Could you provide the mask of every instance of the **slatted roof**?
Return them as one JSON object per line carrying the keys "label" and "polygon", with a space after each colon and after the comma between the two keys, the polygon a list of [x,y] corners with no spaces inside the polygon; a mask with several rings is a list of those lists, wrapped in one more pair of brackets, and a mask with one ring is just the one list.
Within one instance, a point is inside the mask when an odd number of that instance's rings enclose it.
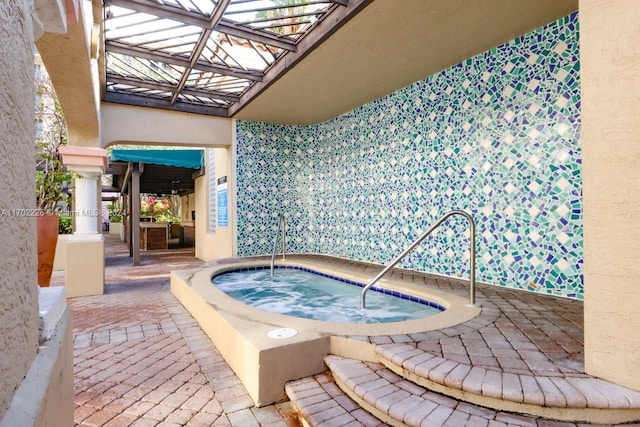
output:
{"label": "slatted roof", "polygon": [[105,101],[228,117],[239,110],[353,16],[372,0],[331,0],[325,1],[303,0],[104,0],[104,28],[106,59],[106,84]]}

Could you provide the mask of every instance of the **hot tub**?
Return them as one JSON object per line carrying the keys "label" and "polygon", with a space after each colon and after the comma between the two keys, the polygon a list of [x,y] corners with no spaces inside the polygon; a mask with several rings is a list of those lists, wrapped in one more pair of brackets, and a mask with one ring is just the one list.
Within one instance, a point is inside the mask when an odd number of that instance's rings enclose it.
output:
{"label": "hot tub", "polygon": [[[284,386],[287,381],[320,373],[326,370],[323,360],[326,355],[333,354],[363,360],[376,361],[376,355],[368,337],[417,333],[450,327],[467,321],[479,314],[481,308],[468,306],[465,298],[411,283],[387,278],[377,283],[379,287],[394,292],[433,302],[446,310],[425,318],[387,323],[353,323],[321,321],[268,312],[242,303],[212,285],[212,278],[222,273],[247,268],[263,268],[269,264],[267,260],[239,259],[231,264],[219,265],[196,270],[175,271],[171,272],[171,291],[200,325],[241,380],[257,406],[267,405],[285,399]],[[308,269],[359,283],[367,283],[373,275],[318,262],[301,257],[289,257],[289,261],[279,261],[277,265]]]}

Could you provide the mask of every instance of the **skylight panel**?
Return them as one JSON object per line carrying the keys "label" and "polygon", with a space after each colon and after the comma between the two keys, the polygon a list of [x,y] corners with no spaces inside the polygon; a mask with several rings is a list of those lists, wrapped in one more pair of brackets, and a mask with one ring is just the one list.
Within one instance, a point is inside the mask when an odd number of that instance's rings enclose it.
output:
{"label": "skylight panel", "polygon": [[[224,116],[233,109],[252,86],[273,79],[274,64],[289,53],[300,59],[299,40],[317,27],[327,29],[318,24],[331,12],[354,2],[367,2],[372,0],[336,0],[332,1],[310,0],[102,0],[104,4],[104,35],[106,55],[106,79],[108,99],[114,102],[198,112]],[[144,96],[159,100],[145,103]],[[207,106],[198,111],[197,105]]]}

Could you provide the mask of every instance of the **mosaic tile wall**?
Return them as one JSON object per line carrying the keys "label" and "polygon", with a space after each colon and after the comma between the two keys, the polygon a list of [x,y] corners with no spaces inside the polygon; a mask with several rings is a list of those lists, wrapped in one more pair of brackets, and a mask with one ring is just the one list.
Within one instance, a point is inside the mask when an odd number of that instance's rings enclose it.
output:
{"label": "mosaic tile wall", "polygon": [[[444,213],[457,208],[471,212],[477,223],[478,281],[582,300],[582,223],[578,15],[573,14],[325,123],[307,126],[287,126],[241,121],[237,122],[238,224],[238,255],[270,254],[279,212],[286,212],[289,225],[289,251],[327,254],[378,263],[389,262]],[[465,220],[453,218],[402,262],[403,267],[452,276],[468,277],[469,235]]]}

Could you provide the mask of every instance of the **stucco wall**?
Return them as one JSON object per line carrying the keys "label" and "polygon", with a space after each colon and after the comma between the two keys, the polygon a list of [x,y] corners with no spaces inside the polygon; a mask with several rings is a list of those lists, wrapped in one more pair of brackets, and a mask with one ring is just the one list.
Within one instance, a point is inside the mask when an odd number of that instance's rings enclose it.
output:
{"label": "stucco wall", "polygon": [[101,103],[101,119],[102,143],[104,147],[114,144],[124,144],[128,143],[158,145],[185,146],[191,147],[198,146],[231,146],[232,124],[231,119],[189,113],[122,105],[110,103]]}
{"label": "stucco wall", "polygon": [[[206,166],[206,175],[196,180],[195,204],[198,215],[196,219],[196,257],[206,261],[219,258],[224,258],[232,256],[232,233],[233,215],[231,207],[234,202],[230,199],[234,193],[233,188],[231,166],[231,147],[227,148],[216,148],[213,156],[208,156],[208,162]],[[217,179],[227,176],[227,207],[228,221],[226,226],[220,224],[218,220],[219,204]],[[210,178],[213,174],[214,191],[211,191],[211,183]],[[213,202],[214,210],[209,208]],[[210,153],[212,149],[208,149],[206,153]],[[211,168],[211,160],[215,165]],[[210,227],[212,222],[214,226]]]}
{"label": "stucco wall", "polygon": [[640,203],[640,129],[637,124],[640,113],[640,28],[640,3],[634,0],[617,1],[595,0],[580,3],[581,23],[584,29],[581,51],[584,134],[585,281],[585,364],[588,373],[640,390],[640,287],[637,282],[640,275],[640,224],[638,218]]}
{"label": "stucco wall", "polygon": [[[77,19],[72,18],[66,28],[66,33],[57,33],[52,29],[46,31],[36,43],[56,91],[68,128],[69,140],[71,144],[82,146],[99,146],[100,136],[99,112],[100,108],[99,94],[98,60],[91,56],[91,32],[93,27],[94,19],[101,15],[101,2],[86,0],[75,0]],[[67,1],[49,1],[41,3],[54,11],[64,3],[68,9],[73,2]]]}
{"label": "stucco wall", "polygon": [[192,222],[191,215],[191,211],[194,211],[196,206],[195,197],[194,193],[187,196],[181,196],[181,223],[187,222]]}
{"label": "stucco wall", "polygon": [[[509,287],[579,299],[583,298],[582,273],[582,227],[578,16],[573,14],[325,123],[307,126],[286,126],[243,121],[237,121],[238,219],[238,255],[269,254],[279,212],[287,213],[289,229],[288,249],[293,252],[315,252],[386,264],[448,210],[461,209],[471,212],[477,222],[478,280]],[[469,244],[465,221],[453,220],[402,262],[405,267],[447,275],[468,277]]]}
{"label": "stucco wall", "polygon": [[35,152],[34,137],[34,77],[32,15],[32,2],[27,0],[0,1],[0,74],[6,79],[10,76],[11,83],[4,81],[0,86],[0,179],[2,186],[0,193],[0,267],[2,274],[0,292],[0,420],[6,410],[15,390],[28,370],[38,348],[38,304],[36,266],[35,218],[27,216],[28,210],[35,208],[34,177]]}

